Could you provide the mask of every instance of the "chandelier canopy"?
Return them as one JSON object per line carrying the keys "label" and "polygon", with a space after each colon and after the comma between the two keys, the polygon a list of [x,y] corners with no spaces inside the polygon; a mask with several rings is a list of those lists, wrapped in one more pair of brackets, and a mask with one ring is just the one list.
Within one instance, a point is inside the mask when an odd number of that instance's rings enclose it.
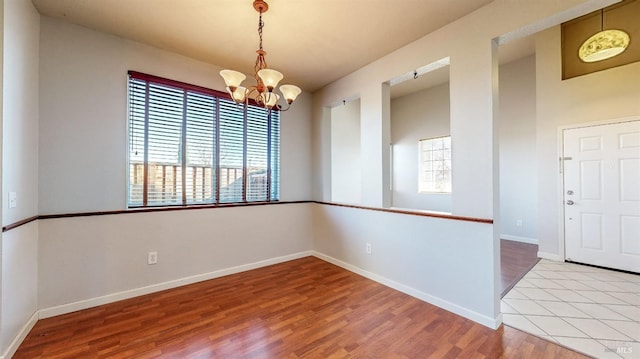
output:
{"label": "chandelier canopy", "polygon": [[268,4],[262,0],[253,0],[253,8],[259,13],[258,31],[259,39],[259,48],[256,52],[257,56],[254,68],[254,75],[257,85],[245,87],[241,84],[247,77],[242,73],[237,71],[225,69],[219,72],[225,82],[227,90],[236,103],[247,103],[251,97],[257,104],[270,110],[273,109],[284,111],[288,110],[297,97],[302,91],[299,87],[289,84],[280,85],[279,90],[287,104],[285,108],[278,103],[281,96],[274,92],[280,82],[284,77],[282,73],[273,69],[269,69],[265,60],[266,52],[263,48],[262,32],[264,25],[262,18],[262,14],[268,10]]}

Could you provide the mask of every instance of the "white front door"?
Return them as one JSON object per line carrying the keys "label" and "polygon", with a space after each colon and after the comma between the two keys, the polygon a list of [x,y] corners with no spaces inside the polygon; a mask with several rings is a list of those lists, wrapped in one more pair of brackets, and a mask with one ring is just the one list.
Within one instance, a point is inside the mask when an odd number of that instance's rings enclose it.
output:
{"label": "white front door", "polygon": [[640,121],[627,122],[563,130],[565,254],[567,260],[636,272],[640,274]]}

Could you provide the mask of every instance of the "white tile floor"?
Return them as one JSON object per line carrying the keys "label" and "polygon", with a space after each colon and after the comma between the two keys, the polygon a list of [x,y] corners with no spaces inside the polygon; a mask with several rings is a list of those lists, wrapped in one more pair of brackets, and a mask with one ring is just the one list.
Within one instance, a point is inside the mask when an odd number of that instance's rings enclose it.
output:
{"label": "white tile floor", "polygon": [[546,339],[596,358],[640,358],[640,276],[581,265],[541,260],[503,299],[501,303],[504,324]]}

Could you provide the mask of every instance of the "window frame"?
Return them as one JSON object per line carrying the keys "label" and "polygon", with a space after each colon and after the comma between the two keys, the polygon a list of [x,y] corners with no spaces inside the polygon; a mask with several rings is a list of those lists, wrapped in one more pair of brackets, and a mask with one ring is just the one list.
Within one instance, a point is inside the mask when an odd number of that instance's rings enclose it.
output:
{"label": "window frame", "polygon": [[[127,71],[127,117],[126,186],[126,209],[133,209],[167,207],[212,206],[230,206],[257,203],[280,202],[280,147],[281,123],[280,112],[276,110],[266,110],[250,99],[248,105],[234,103],[242,117],[242,166],[241,170],[242,192],[241,198],[221,202],[221,150],[220,129],[222,120],[221,107],[229,107],[228,101],[234,101],[228,93],[200,86],[135,71]],[[148,157],[149,147],[148,139],[150,116],[148,110],[150,100],[148,90],[151,84],[184,91],[184,98],[182,108],[183,114],[180,137],[180,146],[177,166],[181,168],[180,179],[180,194],[177,203],[162,202],[158,203],[150,203],[149,182],[153,181],[149,177],[150,162]],[[185,170],[190,166],[187,152],[188,120],[186,103],[188,94],[195,94],[214,98],[213,134],[211,176],[211,196],[209,201],[202,194],[202,202],[185,196],[187,181]],[[132,110],[132,84],[135,80],[145,82],[147,96],[144,100],[145,112],[143,119],[144,123],[143,138],[143,173],[142,198],[140,202],[132,201],[132,149],[134,136],[132,132],[134,117]],[[248,121],[259,119],[261,115],[260,111],[265,113],[264,121],[266,150],[264,156],[266,160],[266,180],[264,197],[253,201],[248,197],[251,192],[248,163],[248,134],[252,131],[248,126]],[[204,193],[205,174],[203,169],[202,180]],[[221,105],[222,100],[227,101]],[[226,120],[232,121],[233,117]]]}
{"label": "window frame", "polygon": [[[420,139],[418,141],[418,194],[452,194],[452,177],[453,173],[452,168],[452,148],[451,135],[445,135],[447,136],[442,136]],[[443,169],[440,171],[448,172],[448,183],[445,183],[446,187],[444,190],[437,190],[424,189],[425,185],[424,172],[427,170],[424,168],[425,162],[423,144],[426,141],[440,140],[441,139],[448,139],[449,147],[440,149],[430,150],[434,152],[437,150],[442,151],[442,159],[440,160],[431,159],[429,162],[434,163],[437,161],[442,161]],[[445,161],[449,161],[449,169],[444,169]],[[432,182],[436,187],[439,183],[435,178]],[[449,158],[446,158],[445,152],[448,148],[449,152]],[[429,171],[435,174],[436,170]]]}

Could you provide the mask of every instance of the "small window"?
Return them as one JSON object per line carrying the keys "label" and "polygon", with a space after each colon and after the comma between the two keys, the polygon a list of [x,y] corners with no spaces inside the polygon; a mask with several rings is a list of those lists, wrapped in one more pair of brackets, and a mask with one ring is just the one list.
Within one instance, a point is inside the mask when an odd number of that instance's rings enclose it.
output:
{"label": "small window", "polygon": [[424,193],[451,193],[451,136],[420,140],[419,143],[419,192]]}

